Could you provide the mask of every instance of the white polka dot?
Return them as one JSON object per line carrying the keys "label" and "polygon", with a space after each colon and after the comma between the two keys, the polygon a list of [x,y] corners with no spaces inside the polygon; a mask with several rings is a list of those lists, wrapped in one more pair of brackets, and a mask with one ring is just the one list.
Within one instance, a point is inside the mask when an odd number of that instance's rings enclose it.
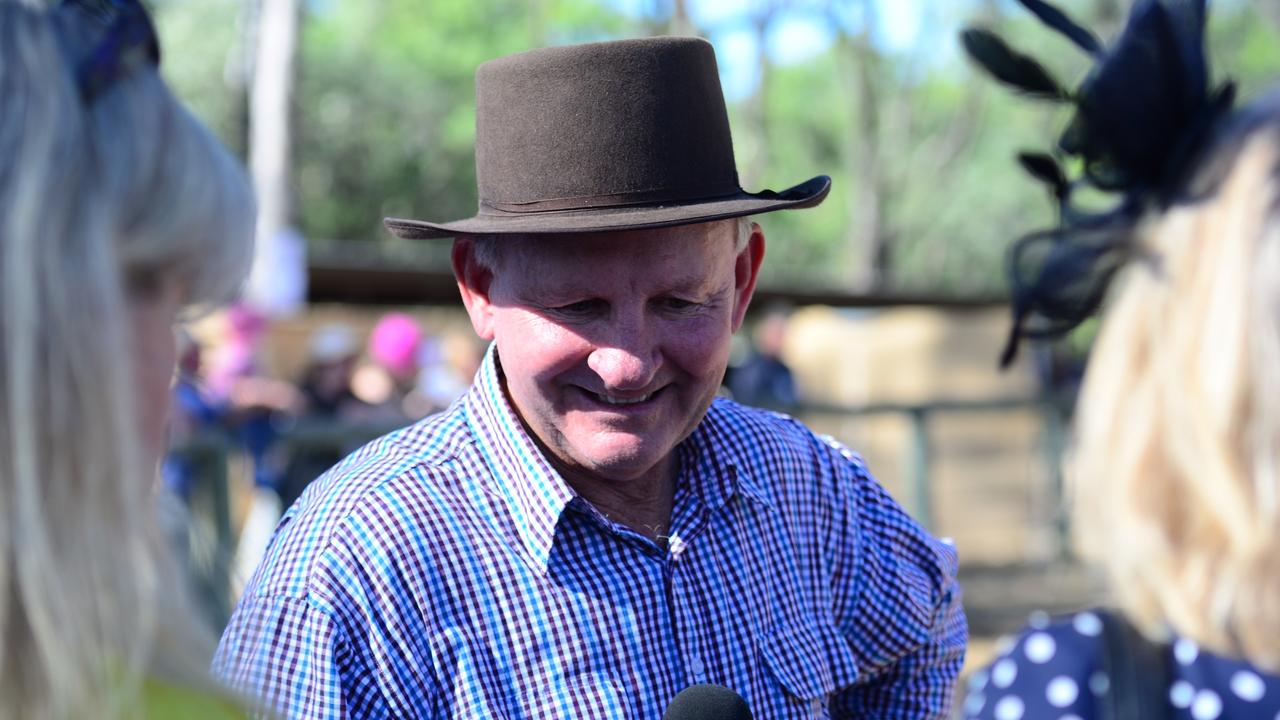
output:
{"label": "white polka dot", "polygon": [[1089,678],[1089,686],[1092,693],[1097,696],[1102,696],[1108,691],[1110,684],[1109,678],[1103,671],[1097,671]]}
{"label": "white polka dot", "polygon": [[1198,646],[1192,641],[1185,638],[1181,638],[1174,644],[1174,653],[1175,657],[1180,664],[1185,666],[1193,663],[1198,656],[1199,652]]}
{"label": "white polka dot", "polygon": [[1249,702],[1256,702],[1262,699],[1265,693],[1265,683],[1257,674],[1247,670],[1241,670],[1233,675],[1230,682],[1233,692],[1242,699]]}
{"label": "white polka dot", "polygon": [[1169,695],[1170,701],[1175,707],[1183,709],[1190,707],[1195,695],[1195,689],[1190,683],[1184,680],[1179,680],[1171,686]]}
{"label": "white polka dot", "polygon": [[1091,612],[1083,612],[1076,615],[1073,619],[1073,626],[1077,632],[1084,636],[1095,637],[1101,634],[1103,626],[1102,621],[1099,616]]}
{"label": "white polka dot", "polygon": [[977,715],[985,705],[986,701],[985,695],[981,693],[972,693],[966,698],[964,706],[965,712],[969,715]]}
{"label": "white polka dot", "polygon": [[1191,707],[1191,713],[1195,720],[1214,720],[1220,716],[1222,711],[1222,700],[1217,694],[1210,690],[1202,689],[1196,695]]}
{"label": "white polka dot", "polygon": [[1033,662],[1039,664],[1045,663],[1052,659],[1056,651],[1056,644],[1052,637],[1045,633],[1037,632],[1028,637],[1024,649],[1027,658]]}
{"label": "white polka dot", "polygon": [[1015,662],[1008,657],[996,663],[992,669],[991,674],[991,681],[992,685],[998,688],[1005,688],[1009,687],[1017,676],[1017,667]]}
{"label": "white polka dot", "polygon": [[1059,720],[1083,720],[1079,716],[1072,714],[1062,716]]}
{"label": "white polka dot", "polygon": [[994,717],[998,720],[1020,720],[1023,716],[1025,709],[1023,701],[1017,696],[1006,696],[997,703],[994,709]]}
{"label": "white polka dot", "polygon": [[1071,705],[1078,698],[1079,688],[1075,681],[1065,676],[1059,676],[1050,681],[1046,689],[1046,697],[1053,706],[1060,708],[1065,708]]}
{"label": "white polka dot", "polygon": [[1042,630],[1050,626],[1051,618],[1046,612],[1037,610],[1031,613],[1029,617],[1029,624],[1033,629]]}

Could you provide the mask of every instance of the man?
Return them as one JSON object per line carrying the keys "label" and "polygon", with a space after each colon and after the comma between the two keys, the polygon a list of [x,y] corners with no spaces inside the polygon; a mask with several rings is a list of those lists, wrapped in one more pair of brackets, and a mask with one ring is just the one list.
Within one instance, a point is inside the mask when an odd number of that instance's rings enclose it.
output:
{"label": "man", "polygon": [[785,417],[715,398],[727,364],[730,337],[743,321],[763,258],[766,239],[749,214],[814,205],[825,197],[830,179],[820,177],[781,193],[740,190],[713,53],[702,40],[663,38],[539,50],[486,63],[477,72],[477,165],[482,209],[475,217],[451,223],[389,219],[386,225],[404,238],[454,237],[453,268],[475,331],[493,344],[470,392],[449,410],[363,448],[317,481],[288,513],[220,644],[218,674],[292,717],[658,718],[677,692],[696,683],[718,683],[742,695],[757,718],[865,717],[944,718],[966,639],[952,551],[923,532],[885,493],[854,454]]}

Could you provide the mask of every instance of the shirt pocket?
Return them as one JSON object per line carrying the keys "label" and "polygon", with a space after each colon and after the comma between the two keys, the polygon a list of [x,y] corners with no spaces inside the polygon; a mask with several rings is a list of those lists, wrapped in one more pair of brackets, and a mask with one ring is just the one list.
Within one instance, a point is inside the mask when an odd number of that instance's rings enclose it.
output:
{"label": "shirt pocket", "polygon": [[604,673],[585,673],[569,678],[552,681],[520,693],[509,717],[513,720],[563,720],[567,718],[588,718],[604,720],[623,720],[630,717],[617,683]]}
{"label": "shirt pocket", "polygon": [[765,638],[762,649],[766,665],[785,692],[788,709],[787,717],[827,717],[827,706],[831,695],[855,684],[859,675],[856,660],[844,636],[832,624],[820,620],[812,623],[797,623],[780,626]]}

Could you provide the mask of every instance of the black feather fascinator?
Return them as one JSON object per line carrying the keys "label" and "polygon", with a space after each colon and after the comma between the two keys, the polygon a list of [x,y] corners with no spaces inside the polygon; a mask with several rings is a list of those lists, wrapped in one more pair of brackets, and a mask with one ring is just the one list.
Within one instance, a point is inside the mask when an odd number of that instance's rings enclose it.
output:
{"label": "black feather fascinator", "polygon": [[[1093,314],[1102,303],[1112,277],[1134,254],[1131,229],[1143,214],[1151,209],[1162,210],[1179,201],[1189,173],[1218,120],[1230,112],[1236,89],[1230,81],[1212,89],[1203,46],[1207,0],[1136,0],[1125,28],[1111,48],[1105,48],[1095,35],[1043,0],[1018,0],[1025,8],[1097,61],[1078,90],[1067,90],[1040,62],[1017,51],[988,29],[968,28],[961,35],[962,45],[971,58],[998,80],[1028,97],[1074,106],[1074,115],[1052,153],[1021,153],[1018,161],[1031,176],[1046,185],[1060,206],[1059,227],[1026,235],[1012,246],[1008,259],[1013,319],[1011,333],[1001,358],[1002,368],[1013,361],[1021,338],[1060,337]],[[1073,192],[1084,185],[1117,197],[1111,209],[1101,212],[1085,212],[1072,203]],[[1070,178],[1058,158],[1076,157],[1080,177]]]}

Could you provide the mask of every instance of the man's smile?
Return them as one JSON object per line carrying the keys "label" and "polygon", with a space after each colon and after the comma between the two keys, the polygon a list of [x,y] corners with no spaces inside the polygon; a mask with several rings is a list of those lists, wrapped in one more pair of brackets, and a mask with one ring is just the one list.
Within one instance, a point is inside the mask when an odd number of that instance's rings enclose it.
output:
{"label": "man's smile", "polygon": [[604,403],[614,405],[631,405],[641,403],[652,397],[652,393],[637,397],[628,398],[624,397],[592,393],[593,396]]}
{"label": "man's smile", "polygon": [[643,393],[606,393],[597,392],[580,387],[575,388],[585,398],[595,404],[607,406],[610,411],[637,411],[644,410],[651,406],[655,400],[659,398],[666,386]]}

